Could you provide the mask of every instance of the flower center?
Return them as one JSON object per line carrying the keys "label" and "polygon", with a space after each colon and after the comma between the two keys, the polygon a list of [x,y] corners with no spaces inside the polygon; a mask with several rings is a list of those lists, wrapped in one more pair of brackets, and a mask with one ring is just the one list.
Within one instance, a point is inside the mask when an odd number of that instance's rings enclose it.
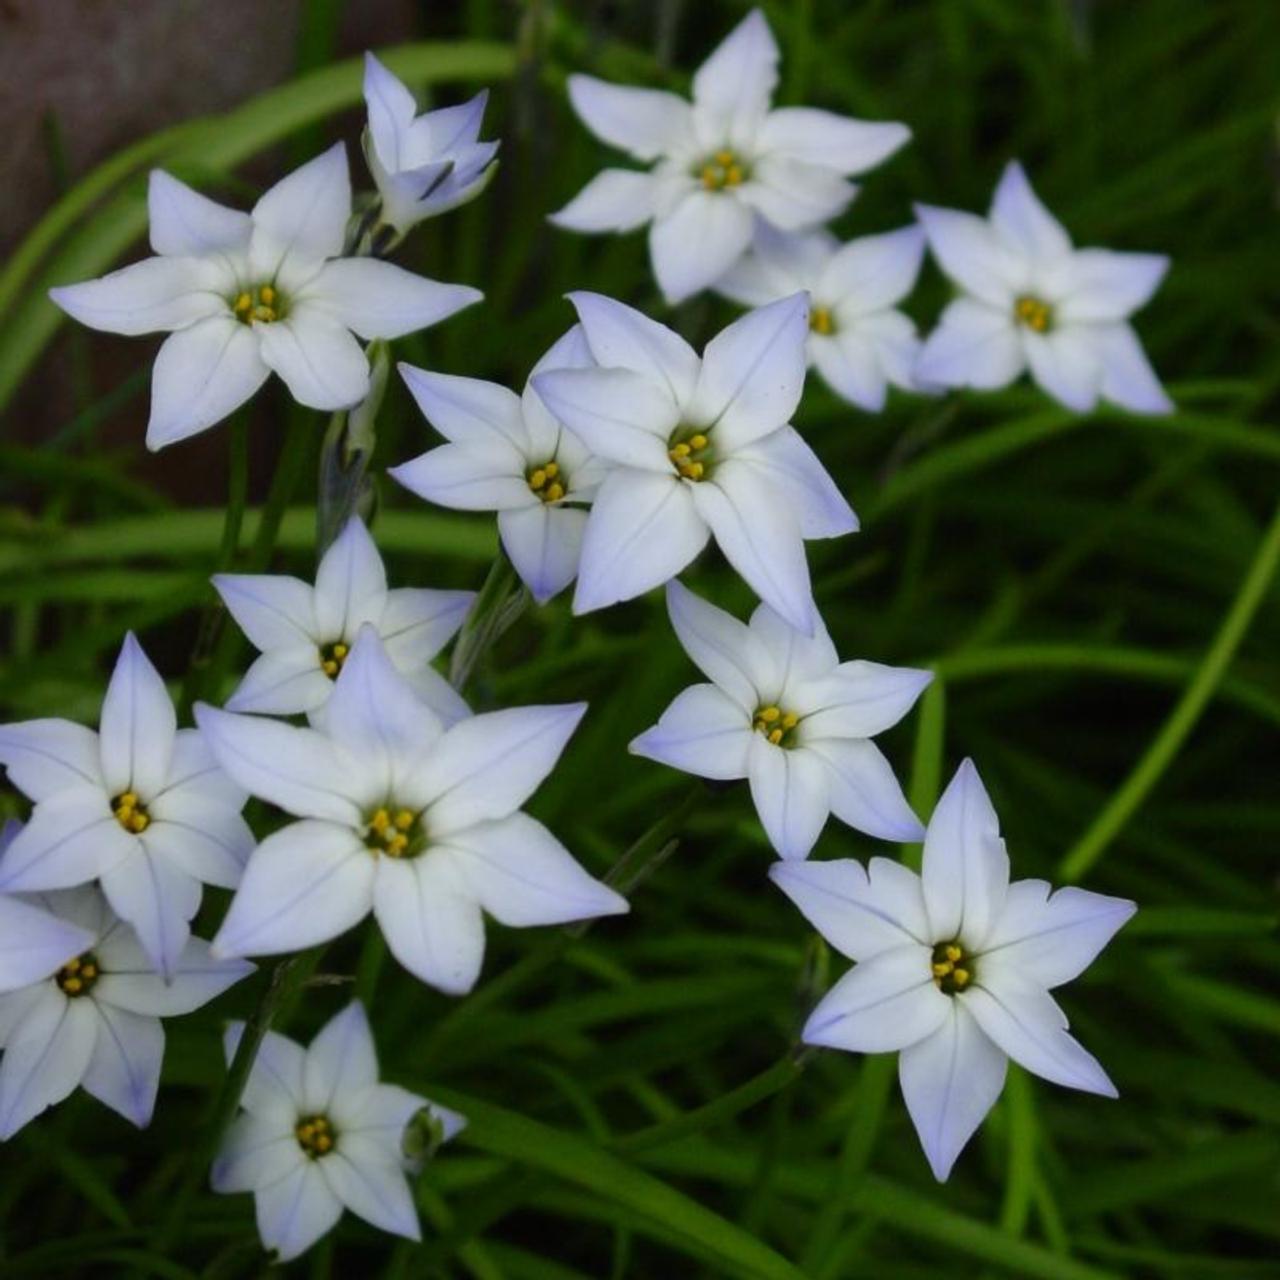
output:
{"label": "flower center", "polygon": [[336,1134],[327,1116],[319,1114],[302,1117],[295,1127],[295,1135],[299,1145],[309,1158],[315,1160],[328,1154],[335,1148]]}
{"label": "flower center", "polygon": [[744,162],[733,150],[726,148],[717,151],[698,166],[695,171],[705,189],[709,191],[719,191],[739,186],[750,174]]}
{"label": "flower center", "polygon": [[778,705],[771,704],[757,708],[753,720],[753,729],[763,735],[773,746],[790,747],[794,745],[794,732],[800,721],[800,716],[792,711],[784,711]]}
{"label": "flower center", "polygon": [[272,323],[282,318],[285,313],[284,300],[278,290],[272,284],[264,283],[238,293],[231,302],[231,307],[236,318],[246,325],[256,322],[263,323]]}
{"label": "flower center", "polygon": [[565,496],[566,488],[565,481],[558,463],[552,459],[529,469],[526,474],[526,479],[530,489],[544,504],[553,504],[559,501]]}
{"label": "flower center", "polygon": [[96,957],[89,952],[70,960],[59,969],[55,975],[55,980],[60,990],[68,997],[75,998],[87,995],[96,983],[100,975],[100,968]]}
{"label": "flower center", "polygon": [[341,671],[351,648],[345,642],[337,641],[319,648],[319,656],[321,669],[331,680],[335,680]]}
{"label": "flower center", "polygon": [[944,994],[953,996],[972,984],[974,976],[972,957],[968,957],[958,940],[936,944],[933,951],[931,968],[934,982]]}
{"label": "flower center", "polygon": [[812,308],[810,314],[810,330],[818,335],[828,336],[834,333],[836,328],[835,322],[830,308],[819,305]]}
{"label": "flower center", "polygon": [[712,459],[709,437],[703,430],[681,426],[675,430],[669,440],[668,456],[679,475],[685,479],[696,482],[704,479]]}
{"label": "flower center", "polygon": [[426,834],[420,815],[412,810],[389,804],[378,808],[368,817],[365,833],[366,847],[376,854],[383,854],[396,859],[416,856],[425,850]]}
{"label": "flower center", "polygon": [[1053,309],[1050,304],[1032,295],[1021,295],[1016,300],[1014,306],[1015,319],[1020,323],[1038,333],[1044,333],[1052,327],[1053,319]]}
{"label": "flower center", "polygon": [[115,797],[111,802],[112,811],[117,820],[126,831],[135,834],[139,834],[147,829],[151,821],[148,811],[133,791],[127,791]]}

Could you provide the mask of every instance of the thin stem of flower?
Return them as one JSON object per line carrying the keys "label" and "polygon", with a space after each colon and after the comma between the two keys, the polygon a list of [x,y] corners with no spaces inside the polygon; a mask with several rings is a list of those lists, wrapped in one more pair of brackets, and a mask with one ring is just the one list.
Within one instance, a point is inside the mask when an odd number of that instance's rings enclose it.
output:
{"label": "thin stem of flower", "polygon": [[1025,1231],[1035,1191],[1037,1133],[1031,1084],[1024,1071],[1014,1063],[1009,1063],[1004,1095],[1006,1118],[1008,1127],[1008,1152],[1005,1187],[1000,1218],[1001,1229],[1014,1236],[1022,1235]]}
{"label": "thin stem of flower", "polygon": [[[935,675],[920,701],[917,734],[914,745],[909,796],[911,807],[922,822],[927,822],[941,790],[945,741],[946,703],[945,684],[935,668]],[[921,868],[923,845],[918,843],[904,846],[902,860],[907,866],[918,872]]]}
{"label": "thin stem of flower", "polygon": [[1130,774],[1060,864],[1059,879],[1074,882],[1095,864],[1146,798],[1174,759],[1226,672],[1268,590],[1280,564],[1280,508],[1279,504],[1213,642],[1179,701]]}
{"label": "thin stem of flower", "polygon": [[466,686],[479,660],[515,621],[528,605],[530,598],[528,591],[518,579],[513,566],[500,548],[484,583],[455,643],[450,664],[449,682],[460,691]]}

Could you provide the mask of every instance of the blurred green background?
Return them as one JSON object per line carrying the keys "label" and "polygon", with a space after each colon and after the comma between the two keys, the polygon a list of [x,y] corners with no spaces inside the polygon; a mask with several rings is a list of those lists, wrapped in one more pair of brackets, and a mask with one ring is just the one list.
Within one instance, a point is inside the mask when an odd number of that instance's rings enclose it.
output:
{"label": "blurred green background", "polygon": [[[469,691],[476,707],[589,698],[592,711],[533,808],[593,870],[604,872],[658,818],[680,842],[632,891],[633,913],[584,933],[490,931],[485,977],[471,998],[443,998],[387,965],[359,932],[331,947],[322,972],[357,979],[369,999],[385,1076],[450,1102],[472,1118],[469,1130],[429,1166],[419,1185],[425,1243],[393,1242],[351,1218],[292,1270],[301,1275],[580,1277],[1278,1276],[1280,1238],[1280,274],[1276,240],[1280,7],[1264,0],[872,0],[764,4],[783,49],[782,100],[908,123],[914,141],[878,173],[836,229],[884,231],[909,220],[911,200],[984,210],[1004,162],[1018,157],[1079,244],[1165,252],[1174,259],[1138,330],[1180,408],[1172,419],[1060,412],[1030,387],[936,400],[900,396],[869,418],[833,399],[815,379],[796,421],[863,517],[853,539],[809,545],[817,598],[843,656],[934,666],[932,693],[884,743],[922,813],[963,755],[974,755],[1003,820],[1015,872],[1137,898],[1143,910],[1062,1002],[1122,1092],[1114,1104],[1031,1081],[1021,1073],[940,1189],[923,1160],[886,1059],[823,1053],[796,1062],[798,1023],[844,962],[824,954],[799,914],[764,879],[771,858],[743,788],[690,793],[688,778],[626,756],[625,745],[695,675],[670,632],[659,596],[573,620],[564,600],[524,615],[485,663]],[[95,275],[141,251],[146,170],[159,164],[234,204],[338,136],[359,175],[361,6],[311,0],[292,15],[280,84],[226,114],[135,136],[98,169],[69,162],[55,100],[45,113],[48,177],[64,192],[0,265],[0,699],[5,719],[64,714],[94,723],[104,681],[125,630],[135,628],[177,690],[219,623],[206,577],[219,563],[311,574],[314,473],[323,421],[296,410],[273,381],[246,422],[251,503],[289,500],[274,552],[254,512],[222,547],[229,427],[152,457],[142,451],[148,371],[156,344],[58,328],[47,285]],[[685,88],[691,71],[747,7],[717,3],[468,3],[400,6],[391,33],[414,41],[388,63],[434,104],[493,88],[486,133],[503,137],[501,173],[479,202],[425,226],[399,260],[482,288],[487,302],[397,347],[397,356],[449,372],[521,384],[536,358],[571,322],[571,288],[602,290],[649,310],[700,344],[735,313],[711,299],[666,315],[650,279],[643,237],[580,238],[549,228],[544,217],[616,156],[595,143],[568,112],[563,77],[576,68],[619,80]],[[199,1014],[168,1023],[169,1058],[152,1129],[140,1134],[82,1094],[30,1125],[0,1153],[0,1274],[258,1275],[250,1198],[200,1194],[176,1245],[156,1247],[221,1072],[220,1022],[244,1014],[265,972]],[[395,585],[478,586],[493,555],[493,522],[433,511],[385,484],[375,531]],[[379,469],[432,441],[401,388],[380,419]],[[286,1009],[280,1030],[305,1038],[350,995],[350,983],[310,987]],[[752,600],[723,565],[708,557],[686,581],[744,615]],[[831,825],[815,856],[864,858],[895,851]],[[945,302],[942,278],[930,267],[909,305],[926,328]],[[233,673],[248,652],[228,637],[213,647]],[[206,893],[205,931],[226,897]]]}

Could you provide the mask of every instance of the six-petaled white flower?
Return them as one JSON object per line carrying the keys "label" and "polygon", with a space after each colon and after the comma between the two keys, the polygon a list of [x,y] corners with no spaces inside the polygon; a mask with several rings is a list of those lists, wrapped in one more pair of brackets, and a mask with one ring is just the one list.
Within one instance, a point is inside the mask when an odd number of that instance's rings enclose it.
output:
{"label": "six-petaled white flower", "polygon": [[371,53],[365,53],[364,93],[368,114],[368,126],[363,139],[364,154],[381,200],[380,221],[402,235],[418,222],[456,207],[478,194],[487,181],[499,143],[478,140],[488,96],[486,89],[462,105],[440,109],[418,116],[413,93]]}
{"label": "six-petaled white flower", "polygon": [[811,638],[793,629],[767,605],[757,606],[748,626],[673,582],[666,589],[670,616],[682,646],[712,683],[693,684],[673,700],[656,725],[632,741],[630,751],[714,781],[749,778],[753,801],[772,846],[785,858],[807,858],[830,814],[862,832],[888,840],[913,841],[924,833],[890,766],[871,738],[901,720],[930,681],[931,672],[860,661],[841,662],[820,620]]}
{"label": "six-petaled white flower", "polygon": [[345,148],[337,145],[279,181],[246,214],[217,204],[161,171],[151,173],[148,202],[153,256],[93,281],[51,289],[51,297],[67,313],[92,328],[129,335],[170,331],[154,363],[147,446],[155,450],[214,426],[253,395],[273,370],[283,379],[295,399],[308,407],[333,411],[362,401],[369,388],[369,360],[357,339],[394,338],[433,325],[482,297],[478,290],[426,280],[392,264],[371,259],[341,257],[352,208]]}
{"label": "six-petaled white flower", "polygon": [[502,386],[480,380],[434,373],[401,364],[402,374],[421,411],[449,442],[392,469],[388,473],[416,495],[443,506],[462,510],[497,510],[501,541],[516,570],[540,604],[564,589],[577,573],[587,515],[585,509],[603,476],[603,466],[591,457],[579,440],[553,417],[532,384],[532,377],[550,369],[591,368],[594,363],[580,328],[576,325],[541,358],[520,397]]}
{"label": "six-petaled white flower", "polygon": [[1170,265],[1165,255],[1074,248],[1066,231],[1038,199],[1019,163],[1007,166],[995,194],[988,220],[967,212],[924,206],[915,207],[933,254],[963,295],[950,303],[922,349],[915,372],[921,384],[997,388],[1014,381],[1026,368],[1043,390],[1070,409],[1085,413],[1102,398],[1138,413],[1166,413],[1172,408],[1127,318],[1151,298]]}
{"label": "six-petaled white flower", "polygon": [[114,915],[98,889],[83,887],[34,896],[29,904],[47,920],[43,938],[32,932],[31,945],[41,951],[64,944],[69,930],[77,935],[54,969],[32,984],[0,996],[0,1042],[5,1050],[0,1065],[0,1139],[7,1139],[47,1108],[65,1099],[78,1085],[140,1128],[150,1123],[166,1044],[160,1018],[185,1014],[199,1008],[254,969],[243,960],[213,960],[206,942],[189,936],[176,957],[168,980],[157,974],[132,931]]}
{"label": "six-petaled white flower", "polygon": [[879,164],[908,141],[911,132],[903,124],[863,122],[818,109],[795,107],[769,110],[777,79],[778,48],[762,12],[754,9],[704,62],[693,78],[692,103],[666,91],[614,85],[582,74],[569,78],[570,99],[578,116],[597,137],[642,162],[657,162],[650,172],[607,168],[551,219],[559,226],[582,232],[625,232],[650,223],[649,246],[654,274],[667,300],[674,304],[713,284],[749,246],[757,217],[783,230],[809,229],[841,214],[858,190],[847,178]]}
{"label": "six-petaled white flower", "polygon": [[1052,893],[1044,880],[1009,881],[1009,861],[993,807],[972,763],[966,760],[940,800],[926,832],[922,877],[890,859],[874,858],[866,870],[855,860],[775,864],[770,875],[830,944],[856,963],[815,1008],[801,1035],[807,1043],[866,1053],[900,1051],[899,1075],[905,1101],[935,1176],[945,1181],[956,1158],[1002,1091],[1008,1058],[1054,1083],[1106,1096],[1117,1092],[1099,1063],[1068,1033],[1066,1016],[1049,992],[1079,975],[1137,908],[1132,902],[1069,887]]}
{"label": "six-petaled white flower", "polygon": [[[229,1128],[211,1174],[213,1190],[224,1193],[253,1192],[260,1239],[282,1262],[297,1257],[329,1231],[347,1208],[377,1228],[414,1240],[421,1239],[418,1218],[406,1176],[413,1166],[403,1147],[407,1128],[425,1109],[441,1140],[451,1139],[465,1124],[463,1117],[401,1087],[380,1083],[375,1047],[363,1006],[356,1001],[330,1020],[306,1049],[294,1041],[268,1031],[259,1049],[241,1099],[242,1112]],[[228,1029],[224,1044],[228,1063],[234,1057],[244,1026],[237,1022]]]}
{"label": "six-petaled white flower", "polygon": [[838,536],[858,528],[854,513],[812,451],[788,422],[803,392],[809,324],[807,296],[800,294],[748,313],[710,340],[701,359],[678,334],[621,303],[591,292],[570,294],[597,368],[548,371],[532,380],[553,414],[610,468],[595,497],[585,530],[573,610],[582,613],[629,599],[673,578],[697,556],[712,535],[728,560],[758,595],[793,625],[811,634],[817,624],[803,540]]}
{"label": "six-petaled white flower", "polygon": [[626,912],[626,900],[587,874],[547,829],[519,809],[551,770],[585,710],[585,704],[523,707],[476,715],[447,728],[404,684],[371,626],[365,626],[348,656],[326,708],[323,732],[197,705],[196,717],[220,763],[249,791],[301,819],[270,835],[256,849],[213,945],[219,955],[267,954],[297,950],[336,937],[373,911],[395,957],[420,979],[450,993],[466,993],[477,979],[485,950],[482,909],[509,926],[551,924]]}
{"label": "six-petaled white flower", "polygon": [[197,729],[177,729],[175,711],[163,681],[132,634],[126,637],[103,702],[99,733],[64,719],[41,719],[0,726],[0,758],[13,784],[36,803],[29,822],[13,840],[0,867],[0,893],[67,888],[99,880],[113,911],[133,927],[154,966],[167,976],[174,972],[202,897],[201,882],[234,889],[255,839],[240,814],[246,794],[220,770]]}
{"label": "six-petaled white flower", "polygon": [[360,518],[353,516],[319,562],[314,587],[293,576],[219,574],[212,580],[229,611],[260,653],[227,703],[229,710],[279,715],[302,713],[319,718],[361,627],[369,623],[378,632],[393,663],[420,696],[449,724],[470,713],[466,703],[430,663],[457,631],[475,599],[474,592],[408,588],[388,590],[385,568],[373,540]]}
{"label": "six-petaled white flower", "polygon": [[907,390],[918,390],[912,372],[921,345],[912,319],[894,307],[913,287],[923,258],[924,234],[916,225],[842,244],[828,232],[783,233],[759,223],[751,249],[715,286],[718,292],[748,307],[760,306],[804,290],[811,298],[808,358],[836,394],[872,413],[884,408],[888,384]]}

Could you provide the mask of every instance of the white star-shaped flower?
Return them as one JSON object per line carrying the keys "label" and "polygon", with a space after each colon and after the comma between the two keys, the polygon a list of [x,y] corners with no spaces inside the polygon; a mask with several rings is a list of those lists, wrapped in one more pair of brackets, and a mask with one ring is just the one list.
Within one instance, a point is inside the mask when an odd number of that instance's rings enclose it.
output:
{"label": "white star-shaped flower", "polygon": [[1113,1098],[1117,1092],[1099,1063],[1069,1034],[1067,1018],[1049,992],[1079,975],[1137,909],[1134,903],[1068,886],[1053,893],[1045,880],[1009,881],[1009,861],[993,807],[972,763],[966,760],[938,803],[925,839],[922,877],[891,859],[874,858],[866,869],[853,860],[775,864],[770,875],[832,946],[856,963],[815,1008],[801,1035],[806,1043],[865,1053],[900,1051],[899,1078],[905,1100],[935,1177],[945,1181],[958,1155],[1002,1091],[1008,1058],[1054,1083]]}
{"label": "white star-shaped flower", "polygon": [[240,813],[247,796],[217,766],[198,729],[177,729],[175,711],[163,681],[132,634],[126,636],[102,705],[99,733],[64,719],[41,719],[0,726],[0,758],[13,785],[35,802],[31,819],[11,843],[0,866],[0,893],[68,888],[98,880],[113,910],[135,930],[153,965],[166,976],[173,975],[202,896],[201,882],[234,889],[255,839]]}
{"label": "white star-shaped flower", "polygon": [[930,681],[933,673],[858,660],[841,662],[820,620],[811,638],[793,629],[766,604],[759,605],[746,625],[673,582],[667,587],[668,610],[680,643],[711,682],[693,685],[679,694],[654,726],[630,743],[631,752],[711,780],[749,779],[753,801],[770,842],[784,859],[804,859],[813,848],[830,814],[863,833],[894,841],[918,841],[924,830],[910,808],[889,763],[871,739],[903,718]]}
{"label": "white star-shaped flower", "polygon": [[130,335],[170,331],[155,360],[146,443],[153,451],[198,433],[221,421],[253,395],[274,370],[300,404],[322,410],[346,408],[364,400],[369,388],[369,360],[357,339],[391,339],[433,325],[483,297],[475,288],[431,282],[385,261],[341,257],[351,210],[351,193],[345,149],[339,144],[290,174],[264,194],[249,214],[225,208],[161,171],[151,172],[148,200],[151,246],[157,255],[93,280],[50,290],[53,301],[74,318],[95,329]]}
{"label": "white star-shaped flower", "polygon": [[315,718],[322,714],[338,674],[362,627],[369,624],[378,632],[395,667],[442,719],[449,723],[470,714],[467,704],[430,663],[458,630],[474,600],[474,592],[408,588],[388,590],[385,568],[372,538],[360,518],[353,516],[319,562],[314,586],[292,576],[219,574],[212,581],[231,614],[260,653],[226,705],[231,711],[283,715],[305,713]]}
{"label": "white star-shaped flower", "polygon": [[519,398],[503,386],[479,380],[434,373],[403,364],[399,368],[421,411],[448,442],[388,471],[390,475],[419,497],[456,510],[496,510],[502,544],[515,569],[539,603],[544,603],[572,582],[577,573],[587,515],[585,510],[605,471],[580,442],[553,417],[532,384],[532,377],[550,369],[594,367],[581,327],[575,326],[541,358]]}
{"label": "white star-shaped flower", "polygon": [[939,265],[963,293],[943,311],[938,327],[926,340],[914,372],[921,384],[989,389],[1006,386],[1027,370],[1044,391],[1070,409],[1086,413],[1102,398],[1138,413],[1164,414],[1174,408],[1150,366],[1128,318],[1154,295],[1170,262],[1165,255],[1074,248],[1066,231],[1038,199],[1019,163],[1009,163],[994,196],[988,220],[963,211],[917,205],[916,212]]}
{"label": "white star-shaped flower", "polygon": [[365,626],[346,660],[326,708],[323,732],[197,705],[196,718],[223,767],[252,793],[301,819],[268,836],[256,849],[213,945],[224,956],[290,952],[335,938],[373,912],[396,959],[420,979],[449,993],[466,993],[478,977],[484,950],[483,910],[512,927],[558,923],[626,912],[626,900],[585,872],[553,835],[519,808],[549,773],[585,710],[585,704],[513,708],[469,717],[447,729],[397,673],[372,627]]}
{"label": "white star-shaped flower", "polygon": [[380,221],[404,235],[418,222],[456,207],[478,194],[486,182],[499,143],[478,141],[489,91],[484,90],[466,103],[418,115],[413,93],[371,53],[365,53],[364,95],[368,113],[368,127],[363,138],[364,154],[381,199]]}
{"label": "white star-shaped flower", "polygon": [[811,634],[817,623],[804,548],[805,539],[836,537],[857,529],[856,517],[823,466],[788,421],[804,389],[809,308],[802,293],[745,314],[708,343],[701,359],[678,334],[623,304],[595,293],[570,294],[597,368],[548,371],[532,380],[551,412],[611,469],[596,493],[585,529],[573,611],[583,613],[634,597],[673,578],[695,558],[713,535],[724,555],[755,592],[793,625]]}
{"label": "white star-shaped flower", "polygon": [[156,973],[132,931],[113,914],[100,891],[85,887],[35,896],[29,906],[46,920],[42,938],[33,931],[30,944],[41,950],[63,945],[69,930],[76,935],[71,947],[64,949],[58,964],[39,980],[0,997],[0,1042],[5,1050],[0,1065],[0,1139],[7,1139],[47,1108],[65,1099],[78,1085],[138,1127],[146,1127],[153,1112],[166,1040],[160,1019],[193,1012],[252,971],[253,965],[241,960],[213,960],[204,940],[187,937],[167,979]]}
{"label": "white star-shaped flower", "polygon": [[924,234],[915,225],[893,232],[859,238],[843,245],[828,232],[784,233],[758,223],[751,252],[740,259],[714,286],[719,293],[746,306],[757,307],[804,290],[811,296],[810,331],[807,342],[808,359],[836,394],[869,412],[879,412],[884,406],[889,383],[905,390],[918,390],[912,371],[921,346],[913,321],[894,306],[912,290],[923,258]]}
{"label": "white star-shaped flower", "polygon": [[[221,1193],[253,1192],[260,1239],[283,1263],[298,1256],[334,1227],[346,1208],[383,1231],[418,1240],[421,1232],[407,1175],[414,1166],[404,1149],[405,1133],[417,1114],[426,1110],[442,1141],[452,1138],[466,1123],[462,1116],[398,1086],[380,1083],[375,1048],[363,1005],[355,1001],[326,1024],[308,1047],[269,1031],[259,1049],[240,1101],[243,1110],[229,1128],[211,1174],[212,1188]],[[243,1032],[242,1022],[230,1025],[223,1044],[230,1063]]]}
{"label": "white star-shaped flower", "polygon": [[626,232],[650,223],[649,246],[653,270],[666,299],[674,304],[713,284],[749,246],[756,218],[784,230],[810,229],[842,213],[858,190],[847,178],[881,163],[909,140],[910,129],[899,123],[868,123],[813,108],[793,107],[769,110],[777,80],[778,47],[760,9],[753,10],[705,61],[693,78],[692,102],[666,91],[614,85],[582,74],[569,77],[569,95],[577,115],[598,138],[653,166],[649,172],[607,168],[551,219],[556,225],[581,232]]}

